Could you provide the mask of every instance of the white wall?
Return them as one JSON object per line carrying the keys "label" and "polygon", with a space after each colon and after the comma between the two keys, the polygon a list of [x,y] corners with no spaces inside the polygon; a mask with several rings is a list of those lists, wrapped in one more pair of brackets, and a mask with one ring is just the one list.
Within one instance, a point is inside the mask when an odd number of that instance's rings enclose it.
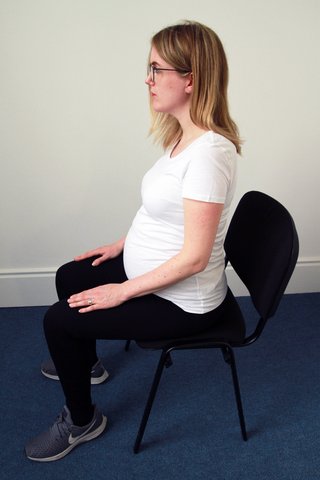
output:
{"label": "white wall", "polygon": [[0,131],[1,195],[0,306],[48,304],[55,300],[54,273],[58,266],[84,250],[114,240],[125,233],[138,206],[141,177],[160,152],[147,137],[149,118],[146,86],[144,82],[149,39],[160,28],[185,18],[206,23],[219,34],[226,48],[230,69],[230,108],[245,140],[244,154],[240,164],[239,186],[235,203],[248,189],[259,189],[276,197],[288,208],[296,222],[301,244],[299,262],[288,291],[295,292],[320,291],[319,173],[320,77],[319,53],[320,37],[320,2],[316,0],[184,0],[162,0],[156,3],[145,0],[0,0]]}

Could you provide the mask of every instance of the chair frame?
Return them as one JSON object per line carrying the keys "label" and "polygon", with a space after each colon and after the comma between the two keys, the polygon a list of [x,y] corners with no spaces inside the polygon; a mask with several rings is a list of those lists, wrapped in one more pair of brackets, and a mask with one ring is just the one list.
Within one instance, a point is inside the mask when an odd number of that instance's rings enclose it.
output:
{"label": "chair frame", "polygon": [[[148,348],[162,351],[154,377],[144,411],[134,445],[134,453],[138,453],[140,449],[141,444],[164,368],[172,365],[171,352],[178,350],[193,350],[200,349],[217,348],[221,349],[225,362],[230,366],[242,438],[246,442],[248,438],[241,396],[240,387],[233,348],[245,347],[251,345],[260,337],[269,318],[274,315],[286,288],[295,267],[299,251],[299,242],[294,222],[289,213],[285,211],[291,220],[292,240],[291,256],[277,290],[272,303],[266,314],[260,317],[253,332],[249,335],[245,337],[243,341],[239,342],[218,339],[210,337],[210,330],[207,337],[203,339],[203,335],[195,335],[189,338],[165,340],[150,342],[145,342],[135,341],[139,346],[144,349]],[[285,208],[275,200],[264,193],[258,192],[249,192],[242,197],[239,203],[246,197],[255,195],[262,196],[276,203],[285,210]],[[130,340],[126,340],[125,350],[129,351]],[[227,267],[229,260],[227,256],[225,264]]]}
{"label": "chair frame", "polygon": [[187,350],[213,348],[221,348],[225,360],[229,365],[231,369],[233,384],[237,407],[240,426],[243,440],[247,441],[248,437],[247,434],[244,414],[242,402],[239,382],[234,353],[232,348],[229,344],[222,342],[206,342],[194,343],[183,343],[179,345],[166,346],[162,351],[154,377],[139,428],[133,448],[134,453],[138,453],[140,449],[141,444],[154,401],[157,392],[164,368],[172,365],[171,353],[176,350]]}

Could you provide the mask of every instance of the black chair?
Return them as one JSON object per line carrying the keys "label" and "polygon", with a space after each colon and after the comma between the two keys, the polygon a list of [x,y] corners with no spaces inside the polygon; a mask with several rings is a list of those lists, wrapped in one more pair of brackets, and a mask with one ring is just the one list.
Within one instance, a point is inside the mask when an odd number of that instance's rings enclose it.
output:
{"label": "black chair", "polygon": [[[137,341],[138,346],[144,349],[150,349],[161,350],[161,354],[134,446],[134,452],[138,453],[164,367],[172,364],[171,353],[176,350],[217,348],[221,349],[225,361],[230,365],[240,424],[243,440],[247,441],[247,434],[234,353],[233,349],[250,345],[260,337],[268,319],[274,315],[295,267],[298,256],[299,242],[294,222],[288,211],[277,201],[262,192],[252,191],[245,194],[240,201],[230,223],[225,241],[226,266],[229,262],[249,292],[254,306],[259,316],[254,331],[246,337],[245,330],[245,320],[238,304],[229,289],[228,293],[234,300],[224,315],[223,321],[213,325],[211,329],[198,335],[185,338],[166,339],[159,341]],[[130,340],[125,344],[128,351]]]}

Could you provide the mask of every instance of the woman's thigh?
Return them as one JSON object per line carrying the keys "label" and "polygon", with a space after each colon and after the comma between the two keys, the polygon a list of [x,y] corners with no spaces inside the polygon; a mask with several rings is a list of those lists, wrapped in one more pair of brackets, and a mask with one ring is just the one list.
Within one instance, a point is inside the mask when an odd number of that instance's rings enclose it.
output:
{"label": "woman's thigh", "polygon": [[79,313],[77,309],[68,307],[67,299],[71,294],[108,283],[121,283],[127,279],[124,269],[122,254],[114,259],[109,260],[96,267],[92,266],[93,258],[79,262],[71,262],[63,266],[58,270],[56,278],[58,295],[60,300],[49,309],[45,317],[45,328],[47,337],[54,338],[69,336],[80,339],[119,339],[154,340],[171,337],[171,338],[190,335],[209,328],[214,322],[219,321],[224,310],[226,299],[220,307],[213,311],[205,314],[195,314],[186,312],[176,305],[169,301],[152,294],[132,299],[115,308],[94,311],[86,313]]}
{"label": "woman's thigh", "polygon": [[108,283],[121,283],[127,280],[123,264],[123,256],[122,254],[117,257],[109,260],[97,266],[92,266],[92,263],[95,257],[80,261],[72,261],[60,267],[57,272],[56,277],[56,287],[59,299],[67,299],[73,294]]}
{"label": "woman's thigh", "polygon": [[174,304],[155,295],[151,294],[145,296],[132,299],[117,307],[103,310],[97,310],[86,313],[80,313],[75,309],[71,309],[66,300],[59,301],[50,308],[46,315],[45,322],[46,334],[50,336],[68,336],[81,339],[122,339],[149,340],[189,335],[207,329],[212,323],[212,318],[209,314],[199,315],[186,312]]}

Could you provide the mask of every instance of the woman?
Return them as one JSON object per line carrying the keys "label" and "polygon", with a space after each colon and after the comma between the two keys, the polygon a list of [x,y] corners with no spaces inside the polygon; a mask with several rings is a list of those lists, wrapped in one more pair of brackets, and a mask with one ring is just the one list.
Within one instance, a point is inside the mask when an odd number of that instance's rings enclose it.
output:
{"label": "woman", "polygon": [[52,461],[63,457],[77,445],[101,435],[106,425],[106,417],[92,404],[90,390],[90,370],[98,361],[95,349],[96,339],[156,339],[191,335],[206,329],[221,318],[226,305],[234,300],[227,286],[224,270],[224,255],[223,246],[229,209],[235,189],[236,164],[240,146],[238,131],[228,112],[227,96],[228,68],[223,47],[217,35],[210,28],[195,22],[186,22],[163,29],[152,38],[147,79],[153,120],[151,130],[162,143],[165,153],[144,177],[142,184],[142,205],[135,217],[127,236],[112,244],[87,252],[58,270],[56,283],[60,301],[50,308],[45,317],[44,326],[48,346],[65,394],[66,404],[61,414],[50,429],[27,444],[26,451],[28,458],[39,461]]}

